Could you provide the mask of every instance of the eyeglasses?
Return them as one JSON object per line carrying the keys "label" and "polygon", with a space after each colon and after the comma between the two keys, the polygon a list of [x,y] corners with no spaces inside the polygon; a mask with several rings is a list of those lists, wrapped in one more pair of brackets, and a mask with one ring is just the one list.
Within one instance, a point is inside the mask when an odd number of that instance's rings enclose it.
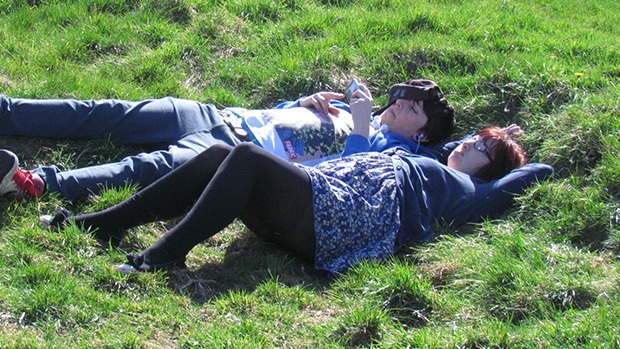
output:
{"label": "eyeglasses", "polygon": [[491,162],[493,162],[493,160],[483,140],[479,139],[477,136],[473,138],[475,140],[474,147],[477,150],[484,153]]}

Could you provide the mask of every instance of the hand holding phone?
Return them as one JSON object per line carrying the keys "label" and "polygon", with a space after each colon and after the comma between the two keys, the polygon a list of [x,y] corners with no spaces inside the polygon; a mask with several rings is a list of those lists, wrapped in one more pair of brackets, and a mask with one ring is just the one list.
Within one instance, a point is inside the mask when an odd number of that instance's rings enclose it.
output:
{"label": "hand holding phone", "polygon": [[348,102],[349,100],[350,102],[352,94],[357,90],[361,89],[360,88],[358,81],[354,78],[353,78],[345,91],[345,94]]}

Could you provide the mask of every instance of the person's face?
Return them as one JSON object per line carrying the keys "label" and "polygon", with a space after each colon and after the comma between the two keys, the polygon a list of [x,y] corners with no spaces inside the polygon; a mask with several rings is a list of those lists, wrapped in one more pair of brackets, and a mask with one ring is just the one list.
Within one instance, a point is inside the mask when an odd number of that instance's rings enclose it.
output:
{"label": "person's face", "polygon": [[[423,101],[416,101],[400,99],[397,99],[396,102],[381,114],[381,124],[389,126],[389,131],[397,133],[409,139],[415,140],[415,136],[419,134],[423,127],[427,124],[428,118],[423,107]],[[420,140],[425,142],[425,136]]]}
{"label": "person's face", "polygon": [[485,166],[491,163],[490,151],[493,145],[491,142],[484,142],[477,136],[468,139],[451,152],[448,158],[448,167],[465,173],[469,175],[473,176],[481,169]]}

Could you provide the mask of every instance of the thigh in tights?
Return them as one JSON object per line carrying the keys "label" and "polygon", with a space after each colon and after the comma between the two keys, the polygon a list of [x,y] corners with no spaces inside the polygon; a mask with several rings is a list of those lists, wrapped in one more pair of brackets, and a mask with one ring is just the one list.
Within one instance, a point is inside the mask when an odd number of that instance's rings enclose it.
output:
{"label": "thigh in tights", "polygon": [[[306,259],[313,259],[315,251],[315,235],[314,230],[312,190],[310,179],[305,171],[290,163],[260,148],[250,144],[241,144],[230,151],[187,214],[178,224],[144,252],[145,262],[153,264],[159,264],[183,258],[194,246],[222,230],[236,218],[241,218],[244,223],[259,236],[299,254]],[[225,146],[215,146],[206,151],[216,151],[221,148],[230,149]]]}

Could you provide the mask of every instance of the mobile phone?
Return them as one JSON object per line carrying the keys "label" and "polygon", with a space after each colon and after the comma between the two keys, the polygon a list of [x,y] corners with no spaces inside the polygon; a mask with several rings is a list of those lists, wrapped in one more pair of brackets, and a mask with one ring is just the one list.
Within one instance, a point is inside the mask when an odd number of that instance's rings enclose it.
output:
{"label": "mobile phone", "polygon": [[351,96],[355,91],[360,89],[360,87],[358,81],[354,78],[353,78],[345,91],[345,94],[348,102],[349,100],[350,102]]}

